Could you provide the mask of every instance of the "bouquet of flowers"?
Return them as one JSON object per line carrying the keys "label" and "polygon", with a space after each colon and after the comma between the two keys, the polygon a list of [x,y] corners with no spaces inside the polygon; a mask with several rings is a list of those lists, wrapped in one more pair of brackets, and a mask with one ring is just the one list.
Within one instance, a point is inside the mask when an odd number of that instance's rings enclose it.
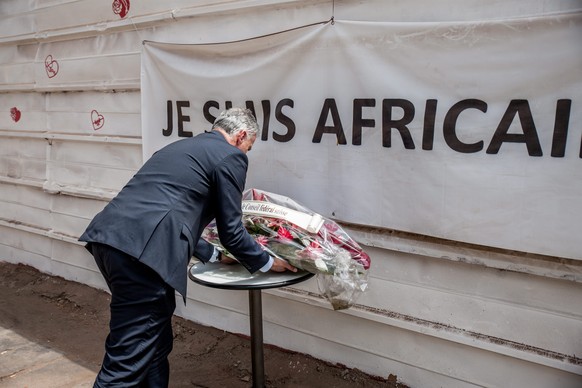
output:
{"label": "bouquet of flowers", "polygon": [[[271,256],[286,260],[292,265],[300,269],[316,274],[319,289],[322,294],[331,304],[334,310],[346,309],[352,306],[359,294],[367,289],[367,277],[371,259],[361,248],[338,224],[315,213],[289,198],[284,196],[256,189],[251,189],[243,192],[243,225],[249,233]],[[219,238],[215,222],[211,222],[203,232],[202,237],[214,245],[226,255],[235,259],[221,244]]]}

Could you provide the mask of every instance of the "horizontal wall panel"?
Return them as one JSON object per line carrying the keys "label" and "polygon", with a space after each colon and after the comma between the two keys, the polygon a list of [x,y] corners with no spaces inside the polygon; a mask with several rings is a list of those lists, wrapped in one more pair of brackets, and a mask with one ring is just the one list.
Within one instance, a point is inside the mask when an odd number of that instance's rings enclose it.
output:
{"label": "horizontal wall panel", "polygon": [[[49,256],[30,252],[22,249],[16,248],[10,244],[5,244],[0,241],[0,261],[11,262],[9,263],[29,265],[44,273],[51,273],[51,262]],[[33,242],[29,242],[29,244]]]}
{"label": "horizontal wall panel", "polygon": [[411,0],[403,2],[374,1],[374,12],[370,14],[370,5],[366,2],[354,2],[348,1],[336,2],[335,13],[337,19],[361,20],[372,21],[419,22],[429,22],[489,20],[527,17],[556,12],[566,12],[572,10],[580,9],[580,2],[576,0],[567,0],[547,1],[543,0],[509,1],[500,1],[493,3],[484,3],[479,0],[448,0],[444,2],[434,2],[422,0]]}
{"label": "horizontal wall panel", "polygon": [[30,35],[35,33],[37,30],[35,21],[37,16],[30,12],[30,7],[24,7],[34,2],[30,0],[4,0],[0,2],[0,25],[0,36],[5,37],[10,37],[12,41],[24,36],[28,39],[31,39]]}
{"label": "horizontal wall panel", "polygon": [[54,140],[51,147],[51,156],[50,163],[54,165],[59,164],[93,165],[101,167],[109,167],[134,171],[140,168],[142,164],[141,148],[139,145],[127,144],[119,144],[104,142],[103,143],[66,141]]}
{"label": "horizontal wall panel", "polygon": [[404,4],[375,1],[373,8],[377,12],[370,14],[368,4],[355,2],[307,1],[275,1],[271,0],[237,1],[210,0],[194,2],[187,0],[178,0],[167,2],[149,0],[131,3],[128,11],[123,18],[112,10],[112,2],[98,2],[89,0],[73,1],[31,1],[3,0],[1,9],[7,12],[0,12],[0,35],[6,40],[28,39],[65,36],[73,34],[96,33],[145,25],[155,22],[159,24],[169,20],[173,21],[198,15],[210,16],[214,13],[226,13],[235,10],[240,13],[248,10],[248,17],[259,13],[256,9],[261,6],[261,13],[271,12],[268,18],[264,18],[257,24],[253,19],[254,30],[266,29],[281,25],[295,13],[300,15],[299,20],[304,21],[315,14],[322,20],[327,20],[333,15],[336,19],[393,21],[402,22],[443,21],[467,21],[535,16],[542,13],[565,12],[581,8],[578,0],[563,0],[555,1],[531,0],[518,2],[499,2],[492,6],[484,6],[482,2],[476,1],[449,0],[445,3],[432,3],[419,0]]}
{"label": "horizontal wall panel", "polygon": [[47,230],[51,229],[50,216],[50,197],[40,189],[36,188],[4,183],[0,183],[0,218],[6,221],[14,222],[18,225],[22,224],[36,228]]}
{"label": "horizontal wall panel", "polygon": [[86,187],[96,189],[112,190],[119,191],[129,180],[136,172],[124,169],[118,169],[114,170],[98,166],[84,166],[68,164],[50,164],[49,169],[50,180],[47,182],[51,191],[59,191],[59,187]]}
{"label": "horizontal wall panel", "polygon": [[3,131],[42,132],[46,131],[46,126],[45,95],[42,93],[28,92],[21,92],[17,93],[0,93],[0,137]]}
{"label": "horizontal wall panel", "polygon": [[437,323],[445,327],[451,327],[519,343],[526,343],[536,347],[574,356],[582,346],[582,305],[573,306],[572,302],[582,293],[582,284],[560,280],[539,278],[533,283],[530,275],[508,272],[456,262],[451,262],[419,256],[368,249],[373,259],[372,266],[373,270],[368,292],[364,293],[357,302],[363,305],[401,314],[431,323]]}
{"label": "horizontal wall panel", "polygon": [[[188,43],[202,43],[235,40],[250,38],[329,19],[330,5],[326,4],[323,11],[312,12],[320,7],[314,4],[304,4],[289,13],[277,7],[265,7],[263,12],[286,15],[279,23],[264,23],[265,14],[257,14],[253,7],[240,9],[232,3],[227,9],[237,8],[238,10],[229,14],[218,13],[192,18],[189,12],[180,11],[184,17],[176,20],[167,15],[173,23],[160,25],[154,29],[149,27],[136,29],[135,25],[128,25],[125,29],[101,34],[97,25],[96,30],[82,32],[70,30],[70,39],[66,40],[45,41],[38,44],[28,44],[27,55],[15,55],[11,52],[6,56],[11,59],[0,61],[0,74],[5,74],[7,79],[0,78],[0,91],[28,90],[32,86],[39,91],[140,89],[140,54],[143,40],[161,40]],[[63,26],[63,17],[71,14],[77,22],[78,14],[67,11],[55,20],[59,27]],[[240,26],[234,29],[225,29],[219,26],[233,23]],[[106,8],[109,12],[112,6],[108,3]]]}
{"label": "horizontal wall panel", "polygon": [[[44,261],[51,257],[52,246],[51,239],[41,234],[10,227],[0,225],[0,246],[3,246],[5,250],[10,250],[10,255],[6,258],[15,259],[11,262],[20,262],[32,265],[37,268],[42,269],[48,268]],[[4,261],[4,255],[0,258]]]}
{"label": "horizontal wall panel", "polygon": [[0,176],[16,179],[22,179],[42,182],[45,178],[46,164],[45,160],[22,159],[22,158],[6,156],[0,156]]}
{"label": "horizontal wall panel", "polygon": [[76,47],[80,48],[88,46],[98,53],[103,49],[97,46],[96,38],[88,41],[83,40],[75,41],[66,46],[61,42],[41,45],[35,66],[35,89],[40,90],[87,90],[94,89],[103,90],[116,89],[139,88],[140,70],[140,52],[121,53],[96,55],[92,53],[85,56],[81,53],[74,53],[75,57],[68,57],[68,52],[62,48]]}
{"label": "horizontal wall panel", "polygon": [[55,239],[52,243],[53,247],[51,259],[61,264],[59,265],[68,265],[73,269],[78,268],[89,272],[93,272],[96,278],[100,278],[102,277],[92,255],[84,248],[84,243],[72,244],[64,241],[60,241]]}
{"label": "horizontal wall panel", "polygon": [[140,97],[139,92],[76,92],[60,93],[47,94],[47,131],[58,133],[71,133],[85,135],[131,137],[141,138]]}
{"label": "horizontal wall panel", "polygon": [[69,133],[80,134],[90,136],[118,136],[139,138],[141,134],[139,113],[119,113],[102,108],[93,104],[86,107],[87,110],[82,112],[67,112],[49,113],[47,127],[50,133]]}
{"label": "horizontal wall panel", "polygon": [[54,232],[77,238],[82,234],[94,216],[96,214],[104,208],[107,202],[69,196],[57,195],[52,197],[51,210],[51,222]]}
{"label": "horizontal wall panel", "polygon": [[[35,77],[34,63],[38,48],[38,43],[32,43],[28,44],[9,45],[4,46],[0,45],[0,91],[25,90],[30,90],[34,89]],[[1,27],[3,22],[0,22]]]}
{"label": "horizontal wall panel", "polygon": [[[398,376],[400,381],[414,387],[434,386],[453,387],[466,387],[487,386],[491,387],[522,386],[545,388],[551,386],[577,387],[580,377],[576,374],[513,358],[509,359],[504,355],[401,329],[390,325],[365,321],[347,314],[280,298],[267,292],[263,296],[264,342],[288,349],[307,353],[331,362],[347,365],[386,378],[390,373]],[[248,304],[246,292],[210,289],[195,285],[190,295],[196,294],[195,300],[189,300],[186,306],[177,305],[178,314],[194,321],[236,332],[248,333],[248,323],[241,314]],[[235,305],[234,311],[218,307],[225,303]],[[215,294],[222,295],[223,300],[217,303],[214,299]],[[235,299],[233,303],[225,301],[231,298]],[[231,328],[241,326],[242,331]]]}
{"label": "horizontal wall panel", "polygon": [[[485,386],[496,387],[511,386],[544,387],[553,386],[563,377],[569,380],[568,385],[573,387],[580,377],[570,373],[553,373],[550,368],[546,368],[534,363],[519,361],[505,363],[506,357],[487,351],[482,351],[473,347],[454,343],[434,337],[399,329],[382,323],[364,322],[358,318],[345,313],[326,310],[282,300],[272,295],[266,295],[263,299],[263,312],[265,323],[265,343],[277,343],[288,341],[282,346],[293,349],[307,346],[313,353],[318,351],[310,346],[312,340],[300,341],[291,338],[295,332],[306,333],[320,339],[335,343],[346,347],[342,353],[334,353],[333,359],[346,362],[362,370],[369,370],[389,360],[409,365],[415,365],[418,369],[455,379],[444,386]],[[357,356],[360,351],[376,355],[378,364],[370,365],[363,364]],[[385,369],[402,377],[396,366]],[[271,332],[272,324],[285,328],[280,331]],[[503,379],[516,382],[516,384],[503,385]],[[387,372],[374,374],[386,376]],[[536,374],[535,379],[530,373]],[[416,386],[427,386],[423,384]]]}
{"label": "horizontal wall panel", "polygon": [[[582,284],[572,281],[539,277],[533,282],[531,276],[514,271],[505,271],[489,268],[485,264],[477,266],[465,263],[432,258],[424,256],[369,247],[365,247],[372,258],[372,282],[392,281],[396,284],[419,286],[428,289],[437,289],[444,292],[457,293],[462,289],[462,295],[478,298],[486,298],[503,303],[511,303],[528,308],[543,310],[556,314],[582,318],[582,304],[572,305],[571,301],[582,292]],[[367,293],[365,297],[373,293]]]}
{"label": "horizontal wall panel", "polygon": [[[249,23],[247,30],[265,30],[265,33],[271,33],[284,28],[295,11],[301,15],[300,22],[316,17],[328,20],[331,16],[332,4],[330,0],[307,1],[303,0],[288,0],[284,1],[268,0],[227,1],[221,0],[210,0],[193,2],[189,0],[176,0],[168,2],[160,2],[155,0],[135,1],[130,3],[129,9],[121,9],[116,14],[112,8],[112,2],[98,2],[89,0],[67,1],[36,1],[27,7],[12,5],[16,0],[7,0],[8,4],[3,8],[11,11],[0,15],[0,35],[5,42],[22,40],[31,41],[35,39],[49,39],[62,38],[66,36],[95,34],[123,29],[133,29],[153,24],[175,23],[194,16],[230,13],[245,14],[241,19]],[[263,13],[270,13],[267,17],[256,16],[258,7]],[[215,25],[215,29],[228,30]]]}
{"label": "horizontal wall panel", "polygon": [[51,273],[56,274],[68,280],[70,280],[85,284],[98,289],[108,291],[106,283],[100,273],[82,268],[72,266],[66,263],[63,263],[57,260],[51,260]]}
{"label": "horizontal wall panel", "polygon": [[59,186],[83,187],[118,191],[123,187],[141,166],[141,147],[130,144],[122,144],[83,142],[55,141],[52,146],[51,157],[48,167],[49,184],[53,190],[58,190]]}
{"label": "horizontal wall panel", "polygon": [[5,177],[16,180],[34,181],[41,183],[46,179],[46,157],[47,141],[43,139],[28,139],[12,137],[0,137],[0,177]]}
{"label": "horizontal wall panel", "polygon": [[6,137],[2,136],[2,132],[0,130],[0,155],[6,157],[35,160],[46,162],[46,150],[49,143],[44,139],[36,139],[13,137]]}
{"label": "horizontal wall panel", "polygon": [[0,64],[0,91],[8,92],[34,89],[35,85],[35,67],[34,63],[12,63],[8,64]]}
{"label": "horizontal wall panel", "polygon": [[12,136],[21,131],[26,135],[32,132],[67,133],[92,136],[113,136],[141,138],[140,92],[90,92],[65,92],[45,93],[25,92],[0,94],[0,137],[9,132],[8,136]]}
{"label": "horizontal wall panel", "polygon": [[479,298],[462,295],[462,289],[455,293],[441,291],[437,289],[425,289],[417,285],[407,285],[375,281],[370,286],[375,292],[366,294],[375,298],[366,297],[358,302],[370,306],[380,305],[385,311],[394,311],[418,321],[419,324],[441,324],[443,329],[447,327],[459,329],[486,337],[493,341],[503,341],[524,344],[570,356],[574,356],[582,346],[582,319],[569,316],[557,315],[543,310],[531,309],[512,303],[503,303],[483,297]]}

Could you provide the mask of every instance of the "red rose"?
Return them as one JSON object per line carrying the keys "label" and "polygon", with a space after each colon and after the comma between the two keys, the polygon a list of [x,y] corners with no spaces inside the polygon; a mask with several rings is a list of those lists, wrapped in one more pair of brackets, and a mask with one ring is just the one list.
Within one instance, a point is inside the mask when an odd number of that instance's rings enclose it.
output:
{"label": "red rose", "polygon": [[283,227],[280,227],[277,232],[279,238],[283,240],[292,240],[293,238],[292,233],[291,235],[290,231]]}
{"label": "red rose", "polygon": [[262,246],[267,246],[269,241],[267,237],[262,235],[255,237],[255,241]]}

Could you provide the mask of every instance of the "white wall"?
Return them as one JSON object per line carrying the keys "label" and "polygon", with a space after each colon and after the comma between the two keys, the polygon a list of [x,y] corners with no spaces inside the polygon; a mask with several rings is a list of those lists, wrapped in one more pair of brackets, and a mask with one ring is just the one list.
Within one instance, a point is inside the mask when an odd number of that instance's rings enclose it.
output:
{"label": "white wall", "polygon": [[[531,16],[582,9],[580,1],[417,1],[251,1],[132,1],[129,17],[122,19],[111,11],[111,2],[92,0],[7,0],[0,2],[0,260],[29,264],[43,271],[104,289],[105,285],[90,256],[76,240],[93,217],[141,165],[140,80],[140,53],[142,39],[191,43],[241,39],[331,19],[401,21],[481,20]],[[351,227],[349,231],[364,244],[374,260],[369,291],[349,310],[335,313],[318,295],[315,280],[292,288],[264,292],[265,341],[385,377],[392,374],[413,387],[458,387],[477,386],[500,387],[582,387],[582,265],[581,261],[488,249],[390,231]],[[191,283],[186,307],[178,302],[178,313],[192,320],[237,332],[248,333],[246,294],[204,288]],[[48,78],[44,64],[49,54],[59,65],[58,77]],[[91,112],[103,115],[106,125],[95,131]],[[11,118],[10,110],[15,106],[22,114],[17,122]]]}

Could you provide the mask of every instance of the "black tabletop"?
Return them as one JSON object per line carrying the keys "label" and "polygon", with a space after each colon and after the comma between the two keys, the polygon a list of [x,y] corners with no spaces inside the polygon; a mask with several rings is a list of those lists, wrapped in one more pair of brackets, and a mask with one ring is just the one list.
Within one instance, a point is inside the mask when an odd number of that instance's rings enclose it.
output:
{"label": "black tabletop", "polygon": [[311,278],[315,274],[300,270],[296,272],[287,271],[279,273],[270,271],[265,273],[258,271],[251,275],[242,265],[238,264],[204,263],[198,262],[191,266],[188,272],[190,279],[196,283],[213,288],[240,290],[265,289],[283,287],[301,282]]}

